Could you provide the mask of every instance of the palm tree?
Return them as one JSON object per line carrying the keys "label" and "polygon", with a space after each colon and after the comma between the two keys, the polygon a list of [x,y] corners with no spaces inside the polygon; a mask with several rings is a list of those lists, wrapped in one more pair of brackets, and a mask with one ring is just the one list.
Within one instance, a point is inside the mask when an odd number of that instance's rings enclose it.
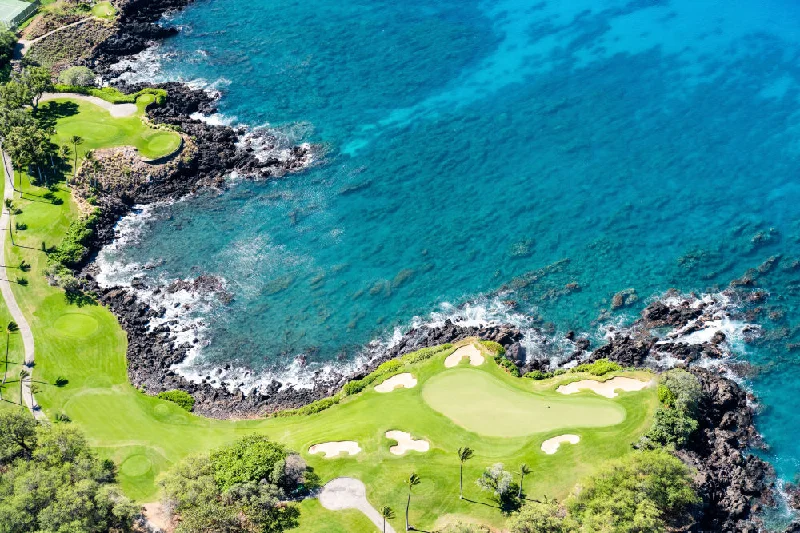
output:
{"label": "palm tree", "polygon": [[380,509],[380,513],[383,519],[383,533],[387,532],[386,531],[386,521],[393,519],[395,515],[392,509],[388,506],[384,506]]}
{"label": "palm tree", "polygon": [[84,140],[83,138],[77,135],[71,137],[70,141],[73,146],[74,157],[73,174],[73,178],[77,173],[77,168],[78,152],[77,147],[82,144],[83,144]]}
{"label": "palm tree", "polygon": [[20,381],[20,405],[23,405],[23,384],[25,379],[30,375],[28,371],[24,369],[21,369],[19,373]]}
{"label": "palm tree", "polygon": [[459,458],[460,464],[460,494],[459,498],[463,500],[463,469],[464,463],[473,457],[474,451],[470,448],[465,446],[458,449],[457,453]]}
{"label": "palm tree", "polygon": [[408,496],[405,517],[406,526],[405,530],[408,531],[411,529],[409,523],[409,514],[410,504],[412,492],[413,487],[417,486],[421,482],[419,477],[416,473],[412,473],[409,477],[405,482],[408,486]]}
{"label": "palm tree", "polygon": [[527,464],[523,463],[519,466],[520,480],[517,497],[521,499],[523,482],[525,476],[532,473]]}
{"label": "palm tree", "polygon": [[6,382],[6,374],[8,366],[9,345],[10,341],[10,334],[18,330],[18,326],[15,321],[10,321],[6,329],[6,341],[5,360],[4,373],[2,383],[4,386]]}

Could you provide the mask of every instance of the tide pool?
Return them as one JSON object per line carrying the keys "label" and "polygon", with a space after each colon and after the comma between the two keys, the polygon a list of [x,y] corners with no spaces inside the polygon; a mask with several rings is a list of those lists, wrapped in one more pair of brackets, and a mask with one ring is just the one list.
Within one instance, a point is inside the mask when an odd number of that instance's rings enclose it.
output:
{"label": "tide pool", "polygon": [[[714,292],[775,256],[780,260],[753,272],[754,285],[771,292],[763,342],[737,346],[738,356],[756,366],[749,382],[763,406],[758,425],[772,449],[768,457],[787,481],[798,471],[800,444],[794,436],[798,418],[788,400],[800,384],[797,344],[800,308],[800,185],[797,177],[800,152],[800,6],[787,0],[673,1],[387,1],[200,0],[169,21],[183,31],[160,46],[156,78],[190,80],[223,91],[219,112],[235,123],[276,128],[291,140],[325,145],[325,156],[309,171],[267,183],[235,180],[225,194],[205,193],[154,209],[126,223],[137,235],[101,254],[111,282],[126,283],[136,274],[152,286],[209,273],[223,278],[233,299],[229,304],[212,299],[192,312],[201,348],[193,365],[200,369],[227,363],[271,376],[297,376],[296,355],[306,355],[310,372],[326,364],[353,362],[365,342],[390,338],[395,329],[457,313],[476,319],[514,320],[546,332],[528,340],[532,355],[558,356],[558,339],[569,330],[589,333],[598,342],[606,325],[631,319],[646,302],[673,287],[681,291]],[[631,307],[611,312],[612,295],[632,287],[638,299]],[[146,271],[118,267],[150,264]],[[462,302],[473,302],[467,310],[453,310]]]}

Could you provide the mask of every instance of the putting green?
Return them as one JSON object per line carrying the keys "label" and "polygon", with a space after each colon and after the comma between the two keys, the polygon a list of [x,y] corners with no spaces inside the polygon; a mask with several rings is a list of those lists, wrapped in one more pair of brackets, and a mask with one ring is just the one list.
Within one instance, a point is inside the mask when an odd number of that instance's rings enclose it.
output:
{"label": "putting green", "polygon": [[164,132],[159,132],[149,137],[147,141],[146,149],[148,153],[157,154],[170,154],[176,150],[180,145],[180,137],[172,133]]}
{"label": "putting green", "polygon": [[518,437],[565,428],[592,428],[616,425],[624,421],[626,414],[624,408],[612,401],[591,398],[567,397],[560,398],[550,393],[529,393],[511,386],[486,372],[466,368],[443,372],[433,377],[426,382],[422,392],[423,399],[434,409],[465,429],[484,436],[503,437]]}
{"label": "putting green", "polygon": [[98,328],[98,323],[93,317],[80,313],[66,313],[58,318],[52,327],[62,336],[83,338],[88,337],[94,333]]}
{"label": "putting green", "polygon": [[129,457],[123,462],[120,468],[121,471],[124,475],[132,477],[137,477],[145,475],[151,470],[152,464],[149,458],[142,454],[137,454]]}
{"label": "putting green", "polygon": [[108,19],[112,18],[116,13],[115,9],[111,3],[107,1],[103,1],[98,3],[92,7],[92,15],[99,18]]}

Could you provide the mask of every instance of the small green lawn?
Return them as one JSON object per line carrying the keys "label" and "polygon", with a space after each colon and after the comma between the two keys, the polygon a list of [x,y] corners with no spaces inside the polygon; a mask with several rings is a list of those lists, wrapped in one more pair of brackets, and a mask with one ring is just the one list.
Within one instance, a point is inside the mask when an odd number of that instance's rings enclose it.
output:
{"label": "small green lawn", "polygon": [[[52,138],[55,143],[72,147],[70,141],[73,136],[83,137],[84,141],[78,148],[81,157],[90,150],[120,146],[134,146],[144,158],[155,159],[171,154],[179,147],[181,140],[177,133],[153,128],[144,123],[142,117],[146,102],[138,103],[139,111],[136,115],[128,117],[112,117],[108,111],[92,103],[65,98],[45,102],[40,107],[39,113],[56,126],[56,135]],[[154,95],[144,95],[139,98],[152,101]]]}
{"label": "small green lawn", "polygon": [[102,1],[104,2],[99,2],[93,6],[91,11],[92,15],[98,18],[104,19],[108,20],[113,19],[116,14],[116,10],[112,4],[108,1]]}

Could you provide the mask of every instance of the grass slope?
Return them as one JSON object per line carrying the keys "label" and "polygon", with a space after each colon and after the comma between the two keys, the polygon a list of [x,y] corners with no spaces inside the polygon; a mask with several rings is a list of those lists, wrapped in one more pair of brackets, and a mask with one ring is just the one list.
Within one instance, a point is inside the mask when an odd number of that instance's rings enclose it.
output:
{"label": "grass slope", "polygon": [[[381,394],[370,388],[317,415],[234,422],[211,420],[188,413],[173,403],[145,395],[128,384],[125,359],[126,339],[114,316],[103,307],[69,305],[61,291],[48,285],[43,273],[47,262],[40,244],[57,245],[78,212],[66,188],[55,193],[64,200],[64,205],[54,205],[41,199],[46,190],[26,184],[19,204],[24,212],[14,218],[29,225],[5,251],[7,264],[18,264],[23,259],[32,265],[28,285],[14,285],[13,290],[37,337],[34,378],[43,383],[36,397],[50,418],[63,411],[83,430],[102,456],[112,458],[120,465],[119,480],[124,491],[141,502],[157,499],[157,476],[189,454],[207,451],[251,432],[264,433],[302,453],[325,481],[340,476],[353,476],[365,482],[373,506],[393,506],[398,517],[391,524],[402,529],[405,498],[404,478],[416,471],[423,481],[416,489],[411,511],[412,524],[420,528],[431,528],[439,520],[469,517],[495,525],[503,524],[503,516],[473,483],[485,466],[503,461],[510,471],[525,461],[534,472],[524,480],[528,498],[563,497],[579,479],[604,460],[628,454],[631,444],[648,428],[657,400],[654,388],[609,400],[585,393],[564,397],[553,392],[556,386],[577,376],[569,375],[538,383],[510,376],[490,359],[477,369],[463,365],[447,371],[443,367],[447,352],[403,370],[412,372],[419,381],[416,388]],[[578,412],[537,426],[535,420],[526,422],[526,432],[509,437],[484,436],[468,431],[430,406],[424,397],[431,387],[491,404],[492,398],[524,402],[538,414],[541,402],[596,406],[605,413],[626,413],[621,423],[603,428],[586,428]],[[301,531],[369,531],[372,527],[356,512],[331,513],[314,501],[302,502]],[[398,457],[390,454],[385,432],[396,428],[431,442],[431,451]],[[357,440],[363,450],[358,456],[327,459],[305,453],[311,445],[332,440]],[[539,450],[542,441],[554,435],[568,432],[582,435],[580,445],[562,447],[556,455],[548,456]],[[455,449],[467,445],[477,452],[465,469],[465,500],[458,500],[458,466]],[[64,142],[68,135],[60,118],[55,142]],[[71,126],[90,137],[88,123]],[[62,388],[52,385],[60,375],[70,381]],[[97,135],[91,140],[97,148],[105,146]],[[88,120],[97,114],[89,108]]]}

